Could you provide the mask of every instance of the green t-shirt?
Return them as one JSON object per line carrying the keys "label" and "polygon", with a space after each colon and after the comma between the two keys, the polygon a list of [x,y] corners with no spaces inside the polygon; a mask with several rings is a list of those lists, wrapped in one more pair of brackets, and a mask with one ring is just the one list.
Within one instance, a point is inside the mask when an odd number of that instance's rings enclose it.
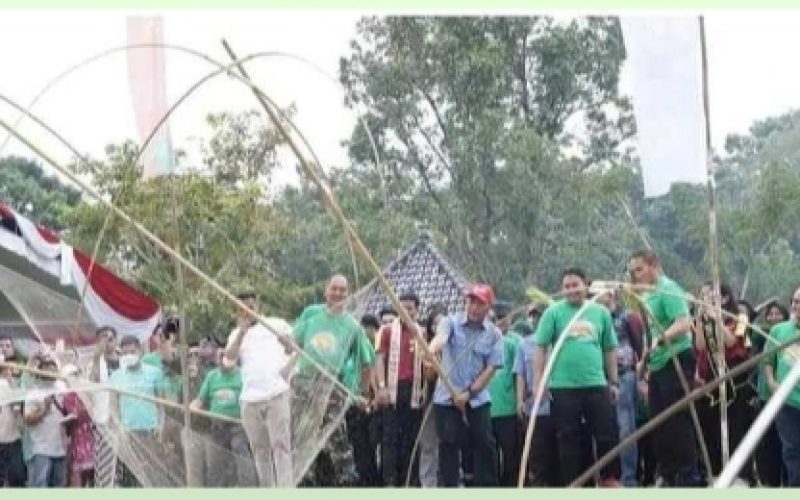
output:
{"label": "green t-shirt", "polygon": [[[309,356],[332,373],[340,376],[341,381],[352,388],[358,389],[361,368],[366,365],[373,365],[375,358],[374,349],[359,323],[349,314],[330,314],[326,308],[318,306],[312,306],[304,311],[294,326],[293,335],[295,340]],[[314,373],[315,369],[307,359],[301,358],[298,365],[298,371],[302,374]]]}
{"label": "green t-shirt", "polygon": [[562,299],[546,309],[538,324],[534,340],[537,345],[544,347],[555,345],[559,336],[565,332],[568,336],[556,359],[548,386],[552,388],[574,388],[606,386],[604,353],[616,349],[618,343],[611,315],[605,307],[597,304],[590,304],[583,312],[580,318],[573,323],[568,332],[564,331],[581,306],[576,306]]}
{"label": "green t-shirt", "polygon": [[516,376],[513,372],[513,368],[519,346],[522,340],[521,336],[514,332],[508,332],[503,339],[503,365],[495,371],[488,388],[490,394],[491,402],[490,413],[491,417],[496,417],[511,416],[516,414]]}
{"label": "green t-shirt", "polygon": [[[655,290],[645,293],[643,298],[648,311],[648,345],[652,345],[652,340],[662,336],[665,330],[669,328],[677,319],[690,317],[687,300],[683,297],[687,295],[680,286],[665,276],[660,276],[655,285]],[[648,366],[651,371],[658,371],[665,367],[670,360],[672,355],[670,349],[676,354],[692,348],[691,332],[687,331],[682,335],[671,342],[671,349],[664,345],[660,346],[650,352]]]}
{"label": "green t-shirt", "polygon": [[162,369],[163,357],[161,353],[155,351],[142,355],[141,362],[159,369],[160,370]]}
{"label": "green t-shirt", "polygon": [[[775,368],[775,378],[779,384],[784,380],[793,366],[800,358],[800,344],[793,344],[779,352],[770,360],[770,364]],[[783,343],[800,336],[800,327],[793,321],[791,320],[775,325],[770,332],[770,336],[779,343]],[[800,384],[796,384],[785,403],[800,410]]]}
{"label": "green t-shirt", "polygon": [[234,418],[240,418],[240,408],[239,399],[242,389],[242,379],[239,367],[227,373],[218,368],[210,371],[204,380],[198,394],[198,399],[202,400],[208,407],[210,412]]}

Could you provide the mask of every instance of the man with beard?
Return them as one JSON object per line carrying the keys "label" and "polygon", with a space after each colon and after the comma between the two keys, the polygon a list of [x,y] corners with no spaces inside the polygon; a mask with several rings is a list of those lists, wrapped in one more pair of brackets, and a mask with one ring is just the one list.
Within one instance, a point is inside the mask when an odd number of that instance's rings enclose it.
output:
{"label": "man with beard", "polygon": [[[347,279],[341,275],[335,275],[329,280],[325,293],[326,305],[313,305],[304,310],[294,327],[294,340],[308,356],[334,376],[353,393],[360,394],[365,384],[364,375],[374,387],[374,349],[358,322],[343,309],[350,290]],[[357,481],[354,460],[344,427],[339,425],[325,445],[302,484],[312,486],[351,486]],[[299,405],[307,406],[320,400],[320,394],[330,395],[326,400],[322,421],[323,428],[342,413],[348,403],[347,394],[337,387],[310,362],[301,357],[296,374],[293,379],[294,393]],[[310,432],[319,432],[318,428]]]}

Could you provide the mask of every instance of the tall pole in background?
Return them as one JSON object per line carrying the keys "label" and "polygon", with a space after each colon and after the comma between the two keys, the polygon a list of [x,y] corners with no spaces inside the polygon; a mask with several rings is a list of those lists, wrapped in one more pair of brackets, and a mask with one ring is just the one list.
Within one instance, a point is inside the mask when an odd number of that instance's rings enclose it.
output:
{"label": "tall pole in background", "polygon": [[[709,252],[712,287],[712,307],[715,326],[717,348],[714,356],[717,365],[718,375],[723,376],[726,370],[725,355],[724,327],[719,310],[721,303],[719,257],[718,240],[716,218],[716,206],[714,168],[712,158],[708,75],[707,52],[704,17],[699,15],[699,26],[701,47],[702,69],[703,104],[705,123],[707,182],[709,209]],[[722,463],[723,467],[728,463],[730,455],[728,429],[728,412],[727,383],[722,383],[719,388]]]}

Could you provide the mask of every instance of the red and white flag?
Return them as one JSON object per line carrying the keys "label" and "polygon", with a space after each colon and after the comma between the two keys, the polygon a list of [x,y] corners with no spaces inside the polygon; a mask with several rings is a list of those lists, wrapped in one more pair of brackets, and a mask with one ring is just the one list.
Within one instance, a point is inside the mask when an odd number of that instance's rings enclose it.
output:
{"label": "red and white flag", "polygon": [[[165,58],[163,47],[130,48],[127,53],[128,72],[132,101],[138,133],[142,142],[151,134],[168,109],[166,93]],[[164,123],[151,141],[142,155],[142,161],[144,166],[143,175],[145,179],[174,172],[175,163],[168,123]],[[127,20],[127,41],[128,45],[164,44],[163,21],[162,17],[140,17],[130,16]]]}
{"label": "red and white flag", "polygon": [[625,71],[631,79],[634,114],[636,119],[638,147],[642,163],[645,197],[665,195],[675,182],[704,183],[707,175],[706,164],[707,152],[702,84],[702,61],[699,23],[697,17],[622,17],[621,23],[627,56]]}

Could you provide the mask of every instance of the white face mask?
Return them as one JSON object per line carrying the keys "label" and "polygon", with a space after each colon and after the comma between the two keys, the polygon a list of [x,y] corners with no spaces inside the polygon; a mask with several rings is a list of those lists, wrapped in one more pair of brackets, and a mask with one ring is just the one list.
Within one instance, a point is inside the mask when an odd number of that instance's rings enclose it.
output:
{"label": "white face mask", "polygon": [[121,368],[128,369],[138,364],[139,360],[138,355],[134,354],[126,354],[119,357],[119,363]]}

